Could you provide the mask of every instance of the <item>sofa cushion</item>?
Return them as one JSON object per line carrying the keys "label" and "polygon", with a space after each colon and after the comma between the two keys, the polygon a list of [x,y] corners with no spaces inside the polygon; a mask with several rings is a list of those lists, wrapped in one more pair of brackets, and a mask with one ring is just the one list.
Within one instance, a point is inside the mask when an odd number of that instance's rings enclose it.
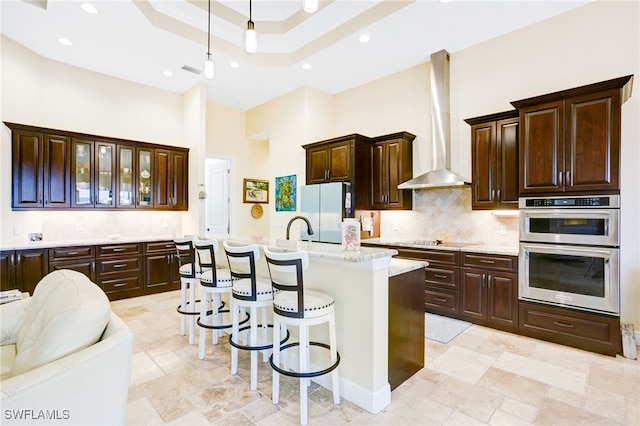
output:
{"label": "sofa cushion", "polygon": [[11,368],[15,361],[16,351],[16,346],[13,344],[9,344],[0,346],[0,380],[10,377]]}
{"label": "sofa cushion", "polygon": [[83,274],[69,270],[59,270],[46,275],[37,285],[24,314],[18,334],[16,345],[17,349],[15,360],[11,369],[11,376],[15,376],[90,346],[99,340],[109,320],[111,312],[109,300],[103,291]]}

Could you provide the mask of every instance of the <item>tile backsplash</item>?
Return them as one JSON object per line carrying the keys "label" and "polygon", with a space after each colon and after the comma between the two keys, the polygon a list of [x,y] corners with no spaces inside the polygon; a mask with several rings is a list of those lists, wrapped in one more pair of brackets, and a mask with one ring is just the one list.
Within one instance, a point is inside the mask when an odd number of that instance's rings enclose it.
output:
{"label": "tile backsplash", "polygon": [[471,187],[447,188],[423,190],[414,190],[413,211],[381,211],[381,238],[413,239],[418,240],[430,240],[439,239],[445,241],[494,246],[504,246],[517,247],[519,237],[519,223],[518,216],[503,216],[497,215],[492,211],[471,210]]}

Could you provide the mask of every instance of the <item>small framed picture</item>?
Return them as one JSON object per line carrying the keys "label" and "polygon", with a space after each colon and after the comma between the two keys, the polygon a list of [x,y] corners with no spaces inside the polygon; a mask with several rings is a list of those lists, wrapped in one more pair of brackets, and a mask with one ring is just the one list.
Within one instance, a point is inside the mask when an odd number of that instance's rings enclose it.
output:
{"label": "small framed picture", "polygon": [[269,181],[265,180],[245,178],[243,181],[243,203],[269,203]]}

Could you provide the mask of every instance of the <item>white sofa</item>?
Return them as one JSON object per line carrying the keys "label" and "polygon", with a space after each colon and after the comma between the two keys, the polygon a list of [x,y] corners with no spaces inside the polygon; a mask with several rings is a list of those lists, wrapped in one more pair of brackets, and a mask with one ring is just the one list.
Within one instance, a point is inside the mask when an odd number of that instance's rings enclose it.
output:
{"label": "white sofa", "polygon": [[105,424],[112,425],[124,424],[133,352],[133,334],[120,318],[111,312],[109,300],[101,289],[80,272],[61,270],[50,273],[39,282],[32,297],[0,306],[0,340],[1,392],[2,424],[48,424],[83,425]]}

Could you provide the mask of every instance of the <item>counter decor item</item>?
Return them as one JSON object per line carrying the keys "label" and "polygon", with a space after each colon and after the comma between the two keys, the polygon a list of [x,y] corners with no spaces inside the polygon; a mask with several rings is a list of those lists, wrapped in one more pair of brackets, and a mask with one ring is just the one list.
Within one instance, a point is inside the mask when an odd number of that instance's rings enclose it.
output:
{"label": "counter decor item", "polygon": [[358,251],[360,247],[360,223],[358,219],[351,219],[347,218],[343,220],[342,227],[342,246],[343,250],[348,251]]}
{"label": "counter decor item", "polygon": [[269,203],[269,181],[257,179],[245,178],[243,181],[243,203]]}
{"label": "counter decor item", "polygon": [[291,175],[287,176],[275,177],[276,191],[276,198],[275,203],[276,211],[296,211],[297,207],[296,202],[296,175]]}

